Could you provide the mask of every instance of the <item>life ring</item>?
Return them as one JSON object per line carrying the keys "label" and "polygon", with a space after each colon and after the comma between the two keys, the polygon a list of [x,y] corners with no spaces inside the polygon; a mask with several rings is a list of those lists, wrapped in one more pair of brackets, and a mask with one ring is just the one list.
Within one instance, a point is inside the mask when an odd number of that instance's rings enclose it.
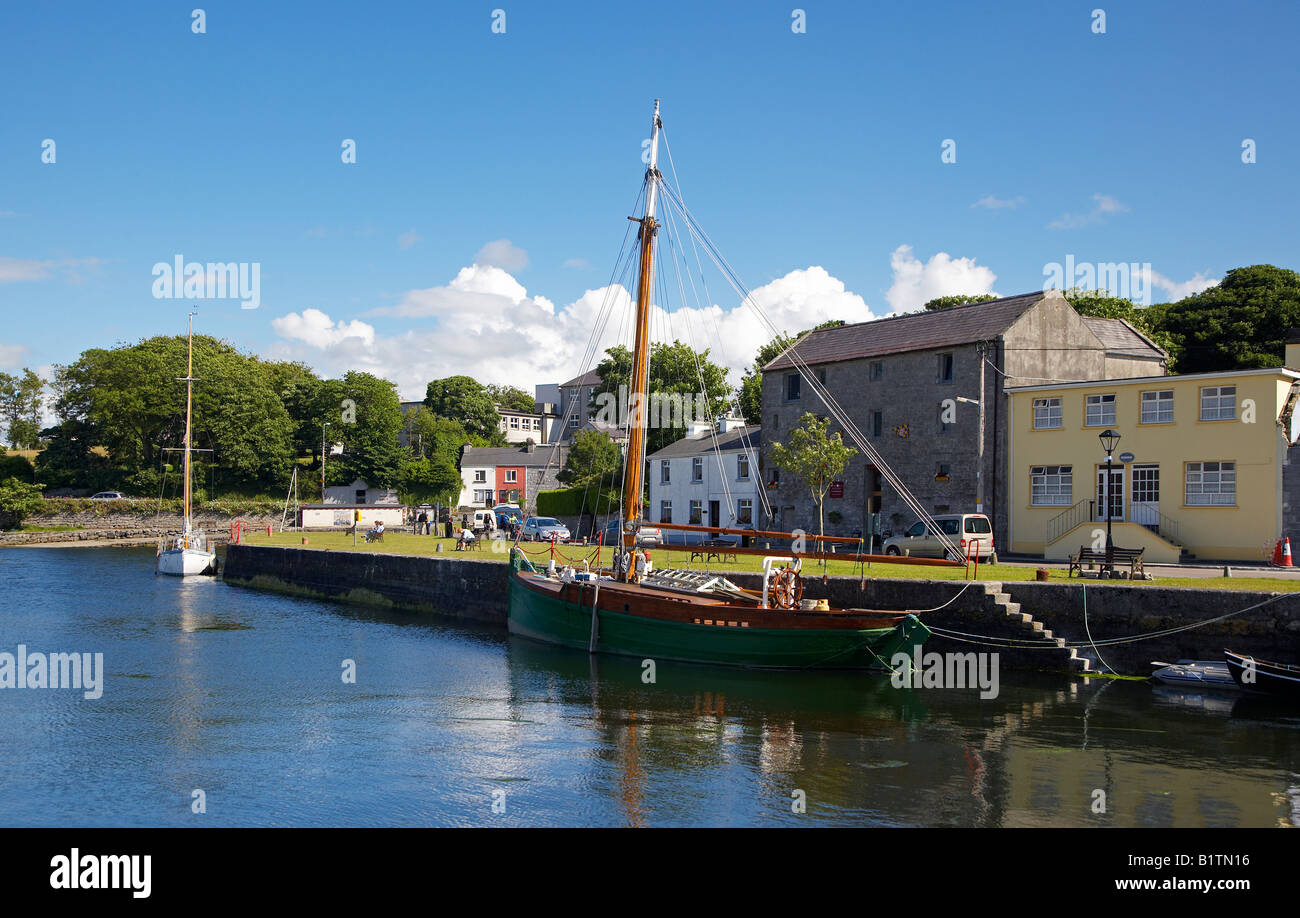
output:
{"label": "life ring", "polygon": [[803,592],[802,580],[797,570],[791,567],[787,567],[774,572],[773,576],[769,585],[769,601],[772,608],[787,610],[792,610],[798,608]]}

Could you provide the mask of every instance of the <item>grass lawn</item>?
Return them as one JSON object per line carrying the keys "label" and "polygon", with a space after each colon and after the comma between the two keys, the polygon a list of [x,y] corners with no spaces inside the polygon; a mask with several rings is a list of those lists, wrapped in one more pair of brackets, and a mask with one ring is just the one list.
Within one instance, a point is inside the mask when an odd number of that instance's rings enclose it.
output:
{"label": "grass lawn", "polygon": [[[508,557],[507,550],[495,551],[490,541],[480,551],[458,552],[455,548],[455,540],[414,535],[409,532],[389,530],[382,543],[368,543],[358,534],[356,548],[351,532],[276,533],[268,537],[264,532],[245,535],[246,543],[299,547],[305,534],[308,548],[415,555],[435,555],[437,545],[442,544],[442,557],[459,557],[504,563]],[[1251,591],[1300,592],[1300,580],[1262,577],[1203,578],[1157,576],[1153,581],[1132,581],[1133,586],[1170,586]],[[906,579],[941,580],[964,580],[967,573],[960,567],[874,563],[867,570],[867,576]],[[980,580],[1003,581],[1027,581],[1035,579],[1035,568],[1027,565],[980,565],[978,574]],[[690,551],[660,549],[651,552],[656,567],[706,569],[700,562],[690,563]],[[762,557],[755,555],[737,555],[737,563],[707,565],[709,570],[762,572]],[[843,561],[829,561],[825,572],[832,576],[858,576],[862,567]],[[557,560],[594,557],[594,548],[560,546]],[[524,543],[523,547],[534,562],[545,563],[550,550],[545,543]],[[805,576],[818,576],[823,572],[819,561],[807,561],[804,566]],[[1111,581],[1077,580],[1072,582],[1082,582],[1091,586],[1130,585],[1128,580]],[[1049,572],[1050,581],[1067,581],[1067,571],[1053,568]],[[609,551],[602,551],[602,560],[608,560]]]}

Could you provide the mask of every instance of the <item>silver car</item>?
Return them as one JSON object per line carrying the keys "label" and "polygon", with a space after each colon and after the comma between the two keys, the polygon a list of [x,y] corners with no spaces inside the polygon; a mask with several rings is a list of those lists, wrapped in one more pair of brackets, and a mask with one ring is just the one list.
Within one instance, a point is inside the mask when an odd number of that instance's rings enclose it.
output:
{"label": "silver car", "polygon": [[888,555],[908,555],[916,557],[949,557],[953,560],[962,560],[968,551],[972,557],[978,556],[980,562],[989,561],[996,564],[996,552],[992,536],[992,528],[987,516],[980,514],[956,514],[933,516],[934,522],[951,543],[958,548],[960,553],[957,558],[951,558],[951,553],[932,530],[924,522],[916,521],[905,533],[886,539],[883,544],[884,552]]}
{"label": "silver car", "polygon": [[[637,531],[637,546],[643,548],[661,548],[664,543],[663,533],[658,527],[642,526]],[[611,521],[603,528],[603,545],[610,545],[621,544],[620,536],[621,526],[620,521]]]}
{"label": "silver car", "polygon": [[522,539],[528,541],[551,541],[553,536],[556,541],[567,542],[570,538],[570,532],[566,526],[554,518],[544,517],[531,517],[523,524]]}

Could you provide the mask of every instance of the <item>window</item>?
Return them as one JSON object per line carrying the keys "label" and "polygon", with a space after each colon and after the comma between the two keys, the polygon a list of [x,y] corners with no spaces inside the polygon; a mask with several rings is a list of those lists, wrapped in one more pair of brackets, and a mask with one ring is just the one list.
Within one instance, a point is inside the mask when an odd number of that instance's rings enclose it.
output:
{"label": "window", "polygon": [[750,476],[750,462],[748,453],[742,452],[737,457],[737,476],[738,480],[748,480]]}
{"label": "window", "polygon": [[883,416],[882,412],[877,410],[870,413],[870,436],[874,437],[878,437],[882,436],[883,430]]}
{"label": "window", "polygon": [[580,423],[580,417],[574,416],[569,418],[568,425],[569,429],[575,429],[579,427]]}
{"label": "window", "polygon": [[660,515],[660,522],[665,523],[672,523],[672,504],[671,500],[661,500]]}
{"label": "window", "polygon": [[541,418],[532,418],[532,425],[533,429],[540,430],[541,428]]}
{"label": "window", "polygon": [[482,504],[490,500],[493,493],[491,489],[474,489],[474,502]]}
{"label": "window", "polygon": [[1160,390],[1158,391],[1145,391],[1141,393],[1141,404],[1140,423],[1147,424],[1173,423],[1173,390]]}
{"label": "window", "polygon": [[692,460],[692,476],[691,480],[694,482],[702,482],[703,460],[701,457],[694,457]]}
{"label": "window", "polygon": [[661,468],[661,483],[665,484],[670,483],[670,460],[662,460],[660,464]]}
{"label": "window", "polygon": [[1085,421],[1085,426],[1110,426],[1116,424],[1116,394],[1101,394],[1086,396]]}
{"label": "window", "polygon": [[1201,405],[1200,420],[1231,420],[1236,418],[1236,386],[1221,386],[1219,387],[1206,387],[1201,389]]}
{"label": "window", "polygon": [[499,502],[505,503],[511,500],[512,491],[508,489],[501,489],[499,493]]}
{"label": "window", "polygon": [[499,422],[499,429],[503,432],[507,430],[507,423],[506,418],[502,417]]}
{"label": "window", "polygon": [[481,470],[475,470],[474,476],[474,483],[486,483],[486,470],[479,469]]}
{"label": "window", "polygon": [[779,430],[779,413],[774,413],[772,417],[772,423],[771,427],[774,432]]}
{"label": "window", "polygon": [[780,468],[774,466],[771,470],[769,486],[778,486],[780,481]]}
{"label": "window", "polygon": [[936,481],[946,481],[950,480],[950,463],[944,462],[938,462],[936,465]]}
{"label": "window", "polygon": [[1235,462],[1213,461],[1191,462],[1186,464],[1186,496],[1185,503],[1190,506],[1235,506]]}
{"label": "window", "polygon": [[505,470],[505,483],[517,483],[518,477],[517,479],[518,472],[514,469]]}
{"label": "window", "polygon": [[911,528],[907,530],[906,535],[910,537],[921,537],[925,532],[925,524],[922,522],[916,522]]}
{"label": "window", "polygon": [[359,504],[366,504],[366,491],[363,489],[357,489],[355,492],[356,498],[356,502]]}
{"label": "window", "polygon": [[1061,400],[1058,396],[1053,398],[1039,398],[1033,400],[1033,429],[1058,429],[1062,427],[1062,411]]}
{"label": "window", "polygon": [[513,416],[509,418],[509,424],[510,428],[516,430],[520,429],[520,419]]}
{"label": "window", "polygon": [[702,525],[702,500],[695,499],[689,502],[689,514],[688,523],[694,525]]}
{"label": "window", "polygon": [[1072,502],[1072,465],[1040,466],[1031,467],[1031,505],[1048,506],[1069,506]]}
{"label": "window", "polygon": [[870,364],[869,378],[873,381],[877,381],[883,379],[883,362],[876,361]]}
{"label": "window", "polygon": [[797,373],[789,374],[785,377],[785,396],[787,401],[799,400],[801,380]]}
{"label": "window", "polygon": [[753,505],[752,499],[746,498],[737,499],[737,523],[741,525],[752,525],[753,517],[752,509]]}
{"label": "window", "polygon": [[953,382],[953,355],[949,353],[938,355],[938,382],[943,383],[949,383]]}
{"label": "window", "polygon": [[825,387],[826,381],[827,372],[825,368],[820,368],[817,372],[817,377],[820,383]]}

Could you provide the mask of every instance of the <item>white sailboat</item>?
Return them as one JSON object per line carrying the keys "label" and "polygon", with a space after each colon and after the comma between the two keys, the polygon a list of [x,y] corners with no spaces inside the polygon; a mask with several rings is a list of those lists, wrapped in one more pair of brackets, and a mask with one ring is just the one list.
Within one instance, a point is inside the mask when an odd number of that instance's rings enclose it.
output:
{"label": "white sailboat", "polygon": [[206,535],[200,530],[193,529],[191,521],[191,430],[193,368],[193,316],[191,312],[189,324],[187,375],[184,379],[187,385],[186,420],[184,443],[184,514],[182,531],[159,543],[156,572],[176,576],[188,576],[204,574],[215,574],[217,570],[216,556]]}

